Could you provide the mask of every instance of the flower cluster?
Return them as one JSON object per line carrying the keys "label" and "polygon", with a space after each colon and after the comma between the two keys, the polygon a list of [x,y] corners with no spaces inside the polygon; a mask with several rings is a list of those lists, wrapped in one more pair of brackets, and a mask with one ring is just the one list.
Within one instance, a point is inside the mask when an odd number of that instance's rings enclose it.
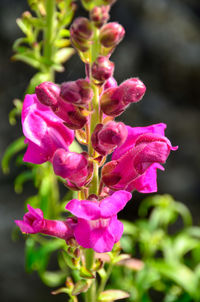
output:
{"label": "flower cluster", "polygon": [[[63,221],[44,219],[42,211],[28,206],[29,212],[24,216],[23,221],[15,221],[23,233],[41,233],[67,240],[72,237],[76,239],[77,243],[84,248],[91,248],[98,252],[107,252],[112,250],[114,244],[121,238],[123,231],[123,225],[117,218],[117,213],[122,210],[130,199],[134,190],[144,193],[157,192],[157,169],[164,169],[161,164],[165,163],[171,150],[176,150],[165,136],[164,132],[166,125],[162,123],[144,127],[130,127],[121,122],[114,121],[115,117],[123,113],[130,104],[139,102],[143,97],[147,88],[139,78],[131,78],[118,85],[113,76],[114,70],[114,63],[110,61],[110,57],[115,48],[124,37],[125,30],[121,25],[115,22],[108,23],[110,4],[115,1],[107,1],[107,5],[91,8],[90,13],[90,20],[86,18],[77,18],[73,23],[70,30],[72,44],[85,64],[86,70],[86,77],[75,81],[65,82],[60,85],[49,82],[45,82],[36,87],[34,95],[27,95],[24,101],[22,115],[22,126],[28,147],[24,156],[24,161],[36,164],[41,164],[47,161],[51,162],[55,174],[61,177],[68,188],[80,192],[79,197],[68,202],[65,208],[74,216]],[[88,146],[88,152],[77,153],[69,150],[74,138]],[[105,163],[107,155],[112,153],[111,162]],[[99,180],[99,170],[102,166],[100,183]],[[82,1],[87,5],[86,1]]]}

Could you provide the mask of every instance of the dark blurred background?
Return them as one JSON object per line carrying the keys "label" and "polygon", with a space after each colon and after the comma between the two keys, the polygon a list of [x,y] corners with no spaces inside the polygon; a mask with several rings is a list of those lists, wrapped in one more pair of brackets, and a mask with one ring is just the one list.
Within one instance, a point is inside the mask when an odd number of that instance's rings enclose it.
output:
{"label": "dark blurred background", "polygon": [[[179,150],[171,154],[165,166],[166,172],[158,172],[158,193],[168,193],[173,195],[175,199],[183,202],[189,207],[193,215],[195,224],[199,224],[200,218],[200,189],[199,182],[200,160],[199,140],[200,132],[200,6],[199,0],[118,0],[111,10],[111,20],[120,22],[126,28],[126,35],[124,40],[117,48],[112,57],[116,65],[115,76],[119,83],[130,77],[140,77],[147,86],[147,92],[142,101],[130,107],[119,119],[132,126],[144,126],[154,123],[164,122],[168,126],[166,133],[173,145],[179,145]],[[34,192],[33,184],[27,184],[22,194],[16,195],[13,188],[13,182],[20,169],[12,161],[11,166],[11,174],[5,175],[0,171],[0,187],[1,191],[0,214],[0,238],[1,242],[0,281],[0,291],[1,301],[9,302],[13,301],[18,302],[32,301],[45,302],[55,301],[55,297],[51,296],[49,289],[44,286],[35,273],[27,275],[24,270],[24,240],[13,242],[11,238],[11,233],[14,226],[13,220],[22,217],[24,212],[23,206],[24,200]],[[23,11],[29,9],[25,0],[0,0],[0,99],[1,104],[0,117],[1,123],[0,158],[8,144],[21,135],[21,127],[19,122],[15,127],[9,125],[8,114],[13,107],[12,102],[13,98],[23,98],[23,94],[34,71],[28,66],[20,62],[12,63],[10,59],[12,52],[12,43],[22,35],[16,24],[15,19],[20,16]],[[84,67],[76,55],[66,64],[66,72],[58,74],[56,79],[58,83],[84,76]],[[140,200],[144,198],[143,194],[134,193],[135,201],[127,206],[121,217],[132,220],[137,217],[137,208]],[[57,301],[66,301],[66,296],[56,296]],[[76,15],[84,13],[80,8]]]}

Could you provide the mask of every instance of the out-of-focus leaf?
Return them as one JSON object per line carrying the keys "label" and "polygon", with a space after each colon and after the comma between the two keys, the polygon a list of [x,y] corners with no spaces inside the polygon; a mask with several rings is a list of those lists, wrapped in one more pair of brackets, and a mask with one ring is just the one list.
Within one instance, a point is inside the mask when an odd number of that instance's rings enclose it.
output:
{"label": "out-of-focus leaf", "polygon": [[71,152],[75,152],[79,153],[83,152],[83,151],[79,143],[78,143],[75,139],[70,146],[69,149]]}
{"label": "out-of-focus leaf", "polygon": [[87,281],[83,279],[81,280],[79,280],[75,285],[72,291],[72,295],[75,296],[79,295],[80,293],[85,292],[88,290],[90,283]]}
{"label": "out-of-focus leaf", "polygon": [[57,51],[54,57],[54,61],[57,63],[63,63],[69,59],[75,52],[76,51],[72,48],[68,47],[67,48],[63,48]]}
{"label": "out-of-focus leaf", "polygon": [[41,65],[41,64],[35,57],[35,56],[32,51],[28,51],[28,50],[22,54],[19,53],[12,56],[11,59],[14,61],[21,61],[31,66],[36,69],[39,69]]}
{"label": "out-of-focus leaf", "polygon": [[185,225],[187,226],[191,226],[192,224],[192,217],[190,211],[188,209],[183,203],[179,202],[175,202],[175,207],[177,211],[181,216],[183,220]]}
{"label": "out-of-focus leaf", "polygon": [[50,81],[51,79],[49,74],[47,73],[45,73],[39,72],[35,74],[32,78],[28,87],[26,91],[26,94],[30,94],[34,93],[35,89],[35,87],[41,83],[46,81]]}
{"label": "out-of-focus leaf", "polygon": [[24,143],[24,137],[20,137],[20,138],[16,140],[8,146],[4,154],[2,161],[2,168],[4,173],[9,173],[9,167],[10,161],[14,155],[18,153],[18,152],[22,150],[27,146]]}
{"label": "out-of-focus leaf", "polygon": [[94,279],[95,277],[92,272],[87,269],[86,267],[82,266],[80,270],[80,277],[87,279]]}
{"label": "out-of-focus leaf", "polygon": [[[61,49],[70,45],[70,40],[68,39],[58,39],[60,40],[56,39],[54,43],[55,47],[60,48],[61,48]],[[57,55],[54,60],[55,62],[59,63],[61,63],[57,61],[58,57]]]}
{"label": "out-of-focus leaf", "polygon": [[128,293],[121,290],[116,290],[112,289],[114,290],[107,290],[103,292],[99,295],[98,300],[100,302],[111,302],[117,300],[128,298],[130,295]]}
{"label": "out-of-focus leaf", "polygon": [[66,278],[66,274],[61,271],[44,271],[40,273],[40,276],[42,280],[47,286],[51,287],[55,287],[60,285],[64,282]]}
{"label": "out-of-focus leaf", "polygon": [[17,17],[16,22],[17,24],[24,34],[28,36],[29,37],[31,37],[33,35],[32,31],[32,27],[29,22],[28,23],[26,19],[18,18]]}
{"label": "out-of-focus leaf", "polygon": [[21,100],[17,99],[15,99],[14,98],[13,103],[15,107],[10,111],[9,116],[9,121],[11,125],[15,125],[16,123],[16,116],[20,116],[22,109],[23,104]]}
{"label": "out-of-focus leaf", "polygon": [[199,241],[191,237],[190,237],[185,233],[180,233],[174,240],[173,244],[174,252],[179,257],[181,257],[185,255],[185,254],[193,249],[199,245]]}
{"label": "out-of-focus leaf", "polygon": [[34,179],[34,172],[30,170],[28,171],[23,172],[17,176],[14,182],[14,186],[16,194],[17,193],[21,193],[23,190],[23,186],[25,182],[29,181]]}
{"label": "out-of-focus leaf", "polygon": [[193,272],[186,266],[185,265],[178,262],[170,263],[165,262],[162,260],[151,260],[150,265],[155,269],[163,276],[168,278],[175,282],[180,286],[187,292],[195,299],[200,298],[200,295],[198,282],[197,278]]}
{"label": "out-of-focus leaf", "polygon": [[29,273],[33,270],[38,270],[40,273],[46,269],[49,259],[51,253],[63,247],[64,243],[65,244],[63,240],[59,239],[44,239],[44,244],[39,246],[37,245],[35,239],[38,237],[33,237],[37,235],[32,235],[32,238],[30,235],[29,237],[26,241],[26,268]]}
{"label": "out-of-focus leaf", "polygon": [[59,35],[61,38],[65,38],[65,37],[69,38],[70,36],[70,31],[67,29],[61,29],[59,33]]}

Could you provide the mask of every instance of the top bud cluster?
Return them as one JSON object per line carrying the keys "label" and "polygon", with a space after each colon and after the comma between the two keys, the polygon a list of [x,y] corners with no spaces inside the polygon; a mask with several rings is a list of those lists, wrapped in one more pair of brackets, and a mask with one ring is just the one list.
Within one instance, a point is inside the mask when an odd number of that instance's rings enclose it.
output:
{"label": "top bud cluster", "polygon": [[[52,163],[55,174],[61,177],[68,188],[81,192],[80,198],[71,200],[66,207],[75,217],[67,223],[53,223],[44,219],[41,211],[30,208],[23,221],[16,221],[21,230],[27,233],[35,233],[40,232],[65,239],[73,236],[79,245],[85,248],[92,248],[98,252],[106,252],[111,250],[115,242],[119,240],[123,231],[123,226],[117,219],[117,213],[122,210],[131,197],[131,192],[135,190],[144,193],[157,192],[157,169],[163,170],[161,164],[165,162],[171,150],[176,150],[165,136],[164,132],[166,125],[162,123],[145,127],[130,127],[121,122],[115,122],[114,117],[121,115],[128,106],[141,100],[145,93],[147,87],[137,78],[131,78],[118,85],[113,76],[114,70],[114,63],[110,61],[110,57],[115,48],[124,37],[125,31],[121,25],[115,22],[108,23],[110,6],[115,1],[95,0],[98,2],[109,5],[90,6],[94,1],[82,0],[85,7],[90,7],[90,19],[80,17],[75,20],[70,28],[71,40],[81,59],[85,63],[86,77],[75,81],[65,82],[60,85],[49,82],[45,82],[36,87],[34,95],[27,95],[24,102],[22,114],[22,120],[23,130],[28,147],[24,157],[24,161],[40,164],[48,161]],[[80,143],[88,146],[88,152],[77,153],[69,151],[69,147],[75,137]],[[106,156],[113,152],[111,161],[105,164]],[[100,183],[98,170],[102,166]]]}

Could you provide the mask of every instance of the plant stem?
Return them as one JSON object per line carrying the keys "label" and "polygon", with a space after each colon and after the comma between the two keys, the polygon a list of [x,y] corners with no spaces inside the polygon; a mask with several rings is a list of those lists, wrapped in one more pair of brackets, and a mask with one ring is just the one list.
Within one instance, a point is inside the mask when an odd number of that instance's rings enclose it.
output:
{"label": "plant stem", "polygon": [[46,60],[47,73],[51,74],[50,75],[50,80],[53,81],[54,81],[54,72],[51,66],[52,64],[53,46],[54,30],[55,16],[56,8],[56,4],[55,0],[46,0],[46,26],[44,32],[44,56]]}
{"label": "plant stem", "polygon": [[99,287],[97,297],[99,296],[102,291],[103,291],[110,276],[113,268],[113,265],[112,260],[109,264],[106,274],[107,275],[103,278],[101,278],[101,282]]}
{"label": "plant stem", "polygon": [[[93,111],[91,115],[89,123],[90,123],[89,128],[89,135],[88,150],[89,156],[94,158],[96,156],[95,151],[93,148],[91,140],[91,136],[96,126],[100,121],[100,117],[99,94],[99,87],[93,83],[93,81],[91,73],[91,68],[92,64],[95,60],[99,53],[99,38],[98,40],[99,30],[95,28],[94,29],[94,38],[93,43],[91,49],[91,60],[89,68],[89,73],[90,83],[94,94],[90,108],[90,110],[92,109]],[[94,194],[98,195],[99,181],[99,167],[98,162],[94,161],[93,172],[93,177],[90,184],[89,190],[89,194]],[[96,300],[96,285],[95,280],[94,280],[85,295],[85,301],[88,302],[95,302]],[[92,268],[94,262],[94,258],[95,252],[91,249],[87,249],[85,253],[86,268],[89,270]]]}

